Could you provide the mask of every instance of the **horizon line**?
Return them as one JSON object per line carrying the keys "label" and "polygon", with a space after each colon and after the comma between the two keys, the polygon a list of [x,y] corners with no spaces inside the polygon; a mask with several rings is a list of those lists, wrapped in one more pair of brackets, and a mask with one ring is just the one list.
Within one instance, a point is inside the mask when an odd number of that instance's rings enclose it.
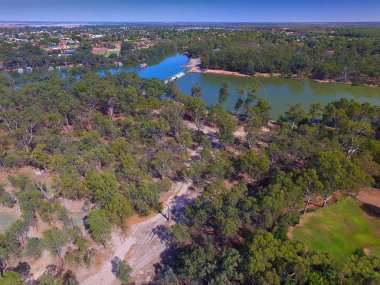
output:
{"label": "horizon line", "polygon": [[0,23],[78,23],[109,23],[122,24],[145,23],[176,24],[174,23],[185,24],[193,23],[198,24],[222,24],[226,23],[231,24],[274,24],[272,23],[281,24],[293,23],[306,24],[325,24],[334,23],[349,24],[354,23],[352,24],[359,23],[357,24],[364,23],[379,23],[380,25],[380,20],[372,21],[309,21],[256,21],[258,22],[252,21],[125,21],[103,20],[90,20],[86,21],[64,20],[56,20],[52,21],[40,20],[0,20]]}

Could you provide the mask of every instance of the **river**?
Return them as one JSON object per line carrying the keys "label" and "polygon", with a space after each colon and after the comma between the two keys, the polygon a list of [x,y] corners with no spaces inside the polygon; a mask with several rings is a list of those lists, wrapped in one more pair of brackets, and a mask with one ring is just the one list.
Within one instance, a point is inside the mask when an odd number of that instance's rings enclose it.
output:
{"label": "river", "polygon": [[143,69],[136,67],[131,67],[109,68],[100,68],[96,70],[100,75],[104,75],[106,71],[110,72],[112,74],[118,74],[122,72],[137,72],[141,77],[146,78],[151,78],[155,77],[159,79],[159,80],[163,80],[167,79],[172,76],[188,69],[188,68],[183,66],[188,62],[188,57],[184,55],[180,54],[175,55],[164,58],[161,62],[155,64],[151,62],[148,62],[148,67]]}
{"label": "river", "polygon": [[[206,73],[189,73],[175,81],[182,92],[190,94],[192,85],[199,82],[204,95],[203,98],[207,105],[215,104],[218,99],[218,93],[221,86],[224,81],[228,82],[231,95],[225,104],[226,108],[231,111],[234,111],[234,107],[237,97],[237,88],[246,88],[254,84],[257,86],[257,91],[259,96],[266,99],[272,107],[270,115],[275,120],[288,109],[291,104],[302,103],[306,109],[313,102],[321,102],[325,104],[343,98],[354,99],[360,102],[369,102],[373,104],[380,105],[380,88],[361,86],[354,86],[335,83],[320,83],[310,80],[297,80],[278,77],[244,77],[229,75]],[[157,64],[148,65],[148,68],[144,69],[133,67],[112,68],[107,70],[114,74],[126,71],[137,71],[139,75],[145,78],[157,77],[158,79],[163,80],[187,69],[184,65],[188,60],[187,56],[180,54],[167,57]],[[104,74],[105,68],[98,70],[99,74]]]}
{"label": "river", "polygon": [[234,111],[234,107],[237,97],[237,88],[246,88],[254,84],[257,86],[257,91],[259,96],[266,99],[272,108],[270,114],[273,119],[276,119],[288,109],[291,104],[302,103],[307,109],[312,102],[321,102],[325,104],[332,101],[338,100],[341,98],[355,99],[359,102],[369,102],[373,104],[380,105],[380,88],[361,86],[354,86],[332,83],[320,83],[309,80],[298,80],[275,77],[265,78],[267,77],[243,77],[231,75],[204,73],[190,73],[185,76],[177,80],[177,84],[184,93],[190,94],[192,85],[198,82],[201,87],[204,101],[209,105],[216,103],[218,99],[218,93],[223,81],[228,82],[229,86],[230,96],[225,105],[228,110]]}
{"label": "river", "polygon": [[[207,105],[215,104],[218,99],[218,93],[221,86],[224,81],[228,82],[231,95],[225,104],[226,108],[231,111],[234,111],[234,107],[237,97],[237,88],[246,88],[254,84],[256,85],[259,96],[264,98],[269,102],[272,107],[270,115],[272,119],[276,119],[288,109],[291,104],[302,103],[307,109],[312,102],[321,102],[325,104],[343,98],[354,99],[360,102],[369,102],[373,104],[380,105],[380,88],[363,86],[355,86],[333,83],[320,83],[309,80],[298,80],[275,77],[243,77],[239,76],[207,73],[189,73],[175,81],[183,93],[190,94],[193,84],[199,83],[204,94],[203,98]],[[180,54],[177,54],[167,57],[160,61],[156,61],[148,62],[148,66],[145,70],[135,66],[126,66],[118,68],[114,67],[98,67],[93,69],[103,76],[107,71],[113,74],[117,74],[122,72],[135,71],[143,78],[151,78],[155,77],[161,80],[164,80],[187,69],[184,65],[188,62],[187,56]],[[63,69],[59,72],[63,75],[68,71]]]}

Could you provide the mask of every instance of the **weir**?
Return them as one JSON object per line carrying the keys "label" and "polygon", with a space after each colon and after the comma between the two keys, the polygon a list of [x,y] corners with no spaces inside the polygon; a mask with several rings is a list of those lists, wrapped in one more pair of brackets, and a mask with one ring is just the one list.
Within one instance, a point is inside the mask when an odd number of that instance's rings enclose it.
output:
{"label": "weir", "polygon": [[188,69],[187,69],[176,74],[170,77],[164,81],[165,83],[166,84],[171,81],[178,79],[184,76],[190,69],[189,67]]}

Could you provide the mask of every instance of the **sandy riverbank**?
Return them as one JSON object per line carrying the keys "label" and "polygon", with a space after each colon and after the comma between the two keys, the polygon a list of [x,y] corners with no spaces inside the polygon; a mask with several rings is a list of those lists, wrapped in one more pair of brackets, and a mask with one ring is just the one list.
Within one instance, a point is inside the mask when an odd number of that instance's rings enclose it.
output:
{"label": "sandy riverbank", "polygon": [[[220,69],[201,69],[200,66],[201,60],[197,58],[195,59],[190,59],[188,63],[185,66],[190,68],[185,72],[190,73],[202,73],[217,74],[230,75],[244,77],[262,77],[266,78],[275,77],[282,77],[283,75],[277,72],[273,73],[269,73],[257,72],[253,75],[248,75],[240,72],[228,71]],[[350,85],[354,84],[351,81],[343,82],[330,79],[326,79],[322,80],[318,79],[314,79],[307,77],[298,78],[292,75],[289,79],[301,79],[314,81],[320,83],[334,83],[339,84]],[[362,84],[359,86],[376,87],[380,86],[369,84]]]}
{"label": "sandy riverbank", "polygon": [[256,72],[255,75],[249,75],[238,72],[222,70],[223,69],[201,69],[197,66],[191,66],[191,67],[188,71],[189,73],[193,72],[198,73],[204,73],[217,74],[230,75],[244,77],[280,77],[281,75],[281,73],[264,73]]}

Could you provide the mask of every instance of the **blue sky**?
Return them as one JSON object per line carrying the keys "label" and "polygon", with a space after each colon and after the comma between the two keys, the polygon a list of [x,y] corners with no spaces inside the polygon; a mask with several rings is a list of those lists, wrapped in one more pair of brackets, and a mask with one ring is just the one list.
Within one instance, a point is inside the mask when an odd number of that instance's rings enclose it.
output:
{"label": "blue sky", "polygon": [[100,0],[0,0],[0,21],[124,21],[131,22],[140,21],[197,22],[201,21],[214,22],[324,22],[361,21],[380,21],[380,0]]}

